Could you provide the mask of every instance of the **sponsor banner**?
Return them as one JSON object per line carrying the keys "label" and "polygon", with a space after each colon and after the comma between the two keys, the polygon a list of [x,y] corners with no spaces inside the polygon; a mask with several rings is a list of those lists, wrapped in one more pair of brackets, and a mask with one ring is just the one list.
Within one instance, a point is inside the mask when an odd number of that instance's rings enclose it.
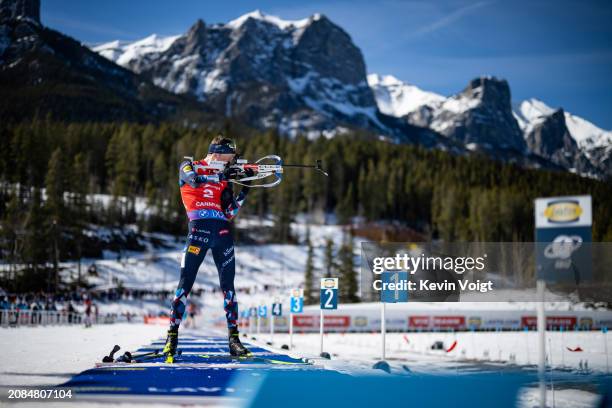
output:
{"label": "sponsor banner", "polygon": [[[572,328],[576,326],[577,320],[577,316],[546,316],[546,327],[561,327]],[[522,326],[524,327],[537,328],[537,316],[521,316],[521,322]]]}
{"label": "sponsor banner", "polygon": [[482,320],[480,317],[476,316],[472,316],[468,318],[468,321],[467,326],[472,329],[476,329],[480,328],[482,324]]}
{"label": "sponsor banner", "polygon": [[509,318],[505,319],[501,318],[492,318],[488,319],[485,319],[483,326],[484,328],[499,329],[515,329],[521,327],[521,320],[518,318]]}
{"label": "sponsor banner", "polygon": [[536,251],[537,277],[551,283],[578,284],[592,280],[592,269],[591,248],[592,234],[591,230],[592,220],[592,205],[590,196],[567,196],[561,197],[539,198],[535,200]]}
{"label": "sponsor banner", "polygon": [[597,321],[598,327],[602,328],[606,327],[604,328],[612,327],[612,319],[597,319]]}
{"label": "sponsor banner", "polygon": [[465,327],[466,320],[465,316],[409,316],[408,320],[408,324],[409,328],[426,328],[449,329],[459,329]]}
{"label": "sponsor banner", "polygon": [[535,223],[536,228],[552,228],[567,227],[592,226],[592,207],[591,196],[584,196],[571,196],[559,197],[539,198],[535,200]]}
{"label": "sponsor banner", "polygon": [[[324,323],[326,328],[348,328],[350,325],[350,316],[325,315],[324,318]],[[319,327],[319,316],[309,315],[294,315],[294,326],[300,328],[304,328]]]}
{"label": "sponsor banner", "polygon": [[457,329],[465,327],[465,316],[433,316],[432,322],[434,327],[438,328],[442,328]]}
{"label": "sponsor banner", "polygon": [[408,326],[411,328],[428,328],[430,325],[430,317],[428,316],[409,316],[408,321]]}
{"label": "sponsor banner", "polygon": [[294,315],[294,327],[299,328],[303,327],[304,328],[308,328],[318,326],[319,319],[318,316],[310,315]]}

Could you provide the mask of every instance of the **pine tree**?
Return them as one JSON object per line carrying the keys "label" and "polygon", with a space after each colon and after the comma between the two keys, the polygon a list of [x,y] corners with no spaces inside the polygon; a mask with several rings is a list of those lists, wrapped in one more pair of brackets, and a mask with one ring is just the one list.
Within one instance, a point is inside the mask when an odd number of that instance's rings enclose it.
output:
{"label": "pine tree", "polygon": [[72,215],[71,225],[71,229],[74,238],[75,254],[78,260],[77,273],[77,285],[80,286],[82,279],[82,267],[81,260],[82,256],[83,228],[85,222],[87,222],[87,195],[89,191],[89,186],[86,162],[83,153],[79,153],[75,156],[72,168],[72,175],[71,179],[72,207],[71,211]]}
{"label": "pine tree", "polygon": [[353,184],[349,184],[348,189],[346,193],[337,206],[336,213],[338,217],[338,223],[345,224],[350,222],[350,218],[354,215],[354,211],[353,207],[354,205],[354,201]]}
{"label": "pine tree", "polygon": [[52,218],[58,222],[64,217],[64,193],[66,189],[66,181],[70,179],[66,173],[66,167],[64,163],[61,149],[57,148],[53,152],[49,161],[47,173],[45,178],[46,194],[46,207],[48,208]]}
{"label": "pine tree", "polygon": [[334,247],[332,239],[328,237],[325,244],[325,257],[324,261],[325,269],[325,277],[332,277],[333,274],[336,267],[334,260]]}
{"label": "pine tree", "polygon": [[89,176],[87,172],[87,165],[84,153],[79,153],[75,156],[72,168],[70,190],[72,194],[72,211],[76,216],[77,219],[82,220],[87,212],[87,203],[86,199],[89,192]]}
{"label": "pine tree", "polygon": [[48,235],[49,227],[48,227],[46,210],[42,203],[42,201],[40,189],[34,188],[28,211],[24,219],[22,258],[25,264],[29,265],[34,271],[38,270],[40,265],[44,265],[49,259],[55,259],[49,256],[50,250],[54,245],[49,243]]}
{"label": "pine tree", "polygon": [[310,239],[310,229],[311,228],[307,227],[307,233],[306,238],[308,250],[307,251],[307,257],[305,270],[304,285],[304,299],[306,304],[313,304],[317,302],[317,297],[315,292],[314,281],[314,249],[312,243]]}
{"label": "pine tree", "polygon": [[357,274],[356,274],[353,256],[353,240],[352,231],[349,231],[345,236],[344,241],[339,251],[340,267],[339,265],[340,275],[339,285],[340,297],[340,301],[343,303],[354,303],[360,301],[357,295],[358,289]]}

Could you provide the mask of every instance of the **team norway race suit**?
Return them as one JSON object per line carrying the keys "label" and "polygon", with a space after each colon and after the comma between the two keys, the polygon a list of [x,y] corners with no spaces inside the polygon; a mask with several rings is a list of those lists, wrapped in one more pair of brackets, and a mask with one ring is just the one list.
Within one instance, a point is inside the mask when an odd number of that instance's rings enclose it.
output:
{"label": "team norway race suit", "polygon": [[182,257],[180,279],[171,308],[170,329],[178,329],[185,311],[188,296],[193,286],[199,268],[208,250],[211,249],[214,261],[218,271],[220,285],[224,298],[224,309],[229,330],[237,327],[238,306],[235,294],[234,281],[235,271],[234,244],[229,221],[236,216],[248,193],[249,188],[245,186],[235,198],[231,184],[225,180],[219,181],[218,175],[211,170],[203,168],[208,164],[203,160],[191,162],[187,160],[181,163],[179,170],[179,183],[182,200],[189,218],[189,232]]}

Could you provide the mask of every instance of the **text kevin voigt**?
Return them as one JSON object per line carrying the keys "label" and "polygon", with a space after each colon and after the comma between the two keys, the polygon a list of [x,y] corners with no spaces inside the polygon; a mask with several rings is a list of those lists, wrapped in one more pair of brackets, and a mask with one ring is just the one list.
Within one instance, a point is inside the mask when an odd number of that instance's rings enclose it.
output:
{"label": "text kevin voigt", "polygon": [[458,291],[469,291],[485,293],[493,290],[493,282],[489,280],[482,281],[478,279],[474,281],[466,280],[462,280],[455,282],[445,280],[441,282],[436,281],[432,281],[428,279],[420,279],[417,281],[411,281],[407,279],[401,279],[396,282],[387,282],[377,279],[372,282],[374,290],[379,291]]}

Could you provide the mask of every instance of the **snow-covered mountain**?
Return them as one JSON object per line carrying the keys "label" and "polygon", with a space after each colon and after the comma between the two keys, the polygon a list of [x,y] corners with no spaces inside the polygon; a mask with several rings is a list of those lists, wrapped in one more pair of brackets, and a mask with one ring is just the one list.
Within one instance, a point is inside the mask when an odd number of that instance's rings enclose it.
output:
{"label": "snow-covered mountain", "polygon": [[399,122],[380,113],[373,94],[367,83],[365,65],[361,51],[353,43],[349,35],[323,15],[315,14],[302,20],[284,20],[257,10],[224,24],[208,25],[199,19],[184,35],[163,38],[154,35],[132,43],[113,42],[93,47],[95,51],[124,67],[150,78],[156,85],[178,94],[191,94],[227,116],[238,117],[258,128],[276,128],[282,133],[292,135],[299,133],[314,135],[339,133],[348,127],[362,128],[385,134],[411,138],[419,130],[406,127],[390,126],[387,122]]}
{"label": "snow-covered mountain", "polygon": [[113,61],[122,66],[129,66],[137,61],[145,59],[150,54],[158,54],[168,49],[179,36],[160,37],[155,34],[138,41],[130,42],[114,41],[93,47],[93,50],[108,59]]}
{"label": "snow-covered mountain", "polygon": [[512,115],[509,86],[507,82],[493,77],[484,77],[473,79],[462,92],[447,98],[433,93],[429,93],[395,79],[376,81],[376,76],[371,76],[373,86],[379,107],[384,106],[386,110],[414,125],[427,127],[471,149],[482,149],[490,151],[494,149],[512,150],[521,155],[526,148],[520,129]]}
{"label": "snow-covered mountain", "polygon": [[[541,101],[533,98],[511,105],[509,87],[506,81],[488,77],[473,80],[464,91],[446,98],[438,94],[422,90],[393,77],[370,74],[368,78],[380,109],[385,113],[402,118],[415,125],[428,127],[446,136],[463,141],[469,149],[482,148],[484,143],[485,149],[507,148],[526,149],[526,154],[535,154],[567,169],[584,175],[603,176],[612,175],[612,132],[601,129],[589,121],[559,109],[553,109]],[[525,140],[525,146],[520,139]]]}
{"label": "snow-covered mountain", "polygon": [[[476,77],[459,93],[446,97],[403,82],[392,76],[366,75],[366,66],[361,52],[346,32],[323,15],[318,14],[299,20],[285,20],[256,10],[227,23],[208,25],[199,19],[185,34],[168,37],[151,36],[131,43],[115,41],[93,47],[99,54],[149,79],[156,85],[177,94],[191,94],[221,115],[237,118],[256,128],[277,130],[286,135],[331,136],[352,129],[363,129],[399,142],[407,142],[459,152],[477,150],[497,159],[528,166],[563,168],[587,175],[610,174],[610,134],[580,118],[565,112],[562,122],[546,105],[533,100],[522,103],[520,109],[513,109],[508,81],[492,77]],[[544,117],[550,118],[544,127]]]}
{"label": "snow-covered mountain", "polygon": [[416,110],[423,105],[434,105],[442,102],[446,99],[444,96],[431,92],[424,91],[413,85],[405,83],[390,75],[369,74],[367,78],[368,82],[374,93],[379,110],[386,114],[397,117],[401,117]]}
{"label": "snow-covered mountain", "polygon": [[[568,112],[564,112],[565,121],[568,129],[576,142],[580,148],[589,150],[594,148],[612,146],[612,131],[603,130],[592,123],[578,116],[572,114]],[[515,105],[514,111],[519,124],[523,130],[527,131],[535,125],[554,113],[555,109],[551,108],[543,102],[534,98],[523,101]]]}

